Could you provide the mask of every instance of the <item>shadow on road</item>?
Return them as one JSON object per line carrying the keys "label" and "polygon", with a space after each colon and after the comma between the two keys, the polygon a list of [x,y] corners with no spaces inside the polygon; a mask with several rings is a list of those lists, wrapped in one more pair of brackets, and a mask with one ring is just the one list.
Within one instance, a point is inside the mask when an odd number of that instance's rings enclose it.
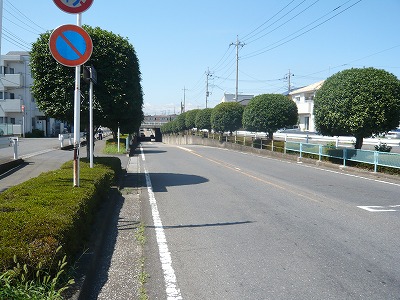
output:
{"label": "shadow on road", "polygon": [[[195,185],[205,183],[209,181],[208,179],[200,176],[187,174],[169,173],[149,173],[152,184],[153,192],[168,192],[167,187],[176,186]],[[147,187],[144,173],[140,173],[134,176],[138,176],[137,185],[131,180],[128,181],[129,187]]]}

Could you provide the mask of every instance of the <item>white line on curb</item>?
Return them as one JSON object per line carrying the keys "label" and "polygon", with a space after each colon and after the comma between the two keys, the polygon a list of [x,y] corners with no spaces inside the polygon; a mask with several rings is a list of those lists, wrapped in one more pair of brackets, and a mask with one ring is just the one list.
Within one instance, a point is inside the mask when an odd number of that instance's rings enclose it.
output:
{"label": "white line on curb", "polygon": [[[166,292],[168,300],[183,300],[180,291],[177,285],[176,275],[172,266],[172,262],[171,255],[169,251],[165,234],[160,215],[158,210],[156,198],[155,198],[150,177],[147,169],[145,164],[143,168],[145,175],[147,188],[149,197],[149,201],[151,206],[153,221],[156,233],[156,238],[159,250],[160,259],[162,266],[164,277]],[[140,147],[142,159],[145,161],[144,151],[142,147]]]}

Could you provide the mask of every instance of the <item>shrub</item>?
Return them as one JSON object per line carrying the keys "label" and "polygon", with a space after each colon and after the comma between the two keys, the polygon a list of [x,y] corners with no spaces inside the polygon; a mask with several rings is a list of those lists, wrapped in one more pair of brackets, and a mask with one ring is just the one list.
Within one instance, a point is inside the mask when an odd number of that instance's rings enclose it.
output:
{"label": "shrub", "polygon": [[[72,182],[73,166],[72,161],[64,164],[60,169],[48,172],[13,187],[0,194],[0,251],[0,271],[10,269],[15,255],[21,264],[34,265],[40,262],[44,268],[49,268],[58,247],[62,246],[63,251],[59,252],[60,256],[74,257],[82,248],[90,232],[90,227],[96,211],[97,206],[107,195],[109,189],[121,169],[121,164],[119,159],[115,157],[105,157],[103,158],[95,158],[95,167],[90,169],[88,161],[82,160],[80,164],[80,187],[74,187]],[[28,253],[33,253],[29,257]]]}
{"label": "shrub", "polygon": [[33,129],[32,132],[27,132],[25,135],[26,138],[39,138],[44,137],[44,131],[42,130],[37,129]]}

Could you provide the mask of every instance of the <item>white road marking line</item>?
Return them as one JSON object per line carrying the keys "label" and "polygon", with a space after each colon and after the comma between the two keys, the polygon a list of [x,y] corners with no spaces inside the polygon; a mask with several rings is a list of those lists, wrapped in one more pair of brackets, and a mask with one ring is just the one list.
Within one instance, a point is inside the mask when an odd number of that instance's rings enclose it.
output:
{"label": "white road marking line", "polygon": [[391,205],[387,206],[356,206],[359,208],[366,210],[370,212],[395,212],[400,211],[400,205]]}
{"label": "white road marking line", "polygon": [[25,159],[35,156],[46,153],[53,151],[55,151],[55,149],[45,149],[47,150],[43,150],[33,153],[31,153],[24,155],[19,156],[23,159]]}
{"label": "white road marking line", "polygon": [[185,151],[189,152],[193,152],[193,150],[183,147],[179,146],[176,147],[178,148]]}
{"label": "white road marking line", "polygon": [[[164,230],[158,208],[157,203],[152,187],[150,176],[147,169],[145,165],[143,167],[145,175],[147,188],[150,202],[154,225],[156,233],[156,238],[159,250],[160,259],[162,266],[164,277],[166,292],[168,300],[181,300],[183,299],[181,295],[180,290],[177,286],[177,281],[176,276],[174,270],[172,266],[172,260],[171,255],[169,251],[167,242]],[[144,152],[142,147],[140,146],[141,153],[143,161],[145,160]]]}

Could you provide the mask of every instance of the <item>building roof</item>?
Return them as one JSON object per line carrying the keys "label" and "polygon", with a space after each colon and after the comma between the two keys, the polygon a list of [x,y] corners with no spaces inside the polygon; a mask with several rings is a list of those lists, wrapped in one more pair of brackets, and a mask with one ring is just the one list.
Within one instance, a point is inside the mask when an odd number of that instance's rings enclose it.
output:
{"label": "building roof", "polygon": [[299,89],[294,90],[289,93],[289,95],[298,94],[308,92],[313,92],[317,90],[321,87],[325,80],[320,80],[322,81],[317,82]]}
{"label": "building roof", "polygon": [[30,55],[29,52],[25,51],[10,51],[5,55],[15,55],[28,56]]}

